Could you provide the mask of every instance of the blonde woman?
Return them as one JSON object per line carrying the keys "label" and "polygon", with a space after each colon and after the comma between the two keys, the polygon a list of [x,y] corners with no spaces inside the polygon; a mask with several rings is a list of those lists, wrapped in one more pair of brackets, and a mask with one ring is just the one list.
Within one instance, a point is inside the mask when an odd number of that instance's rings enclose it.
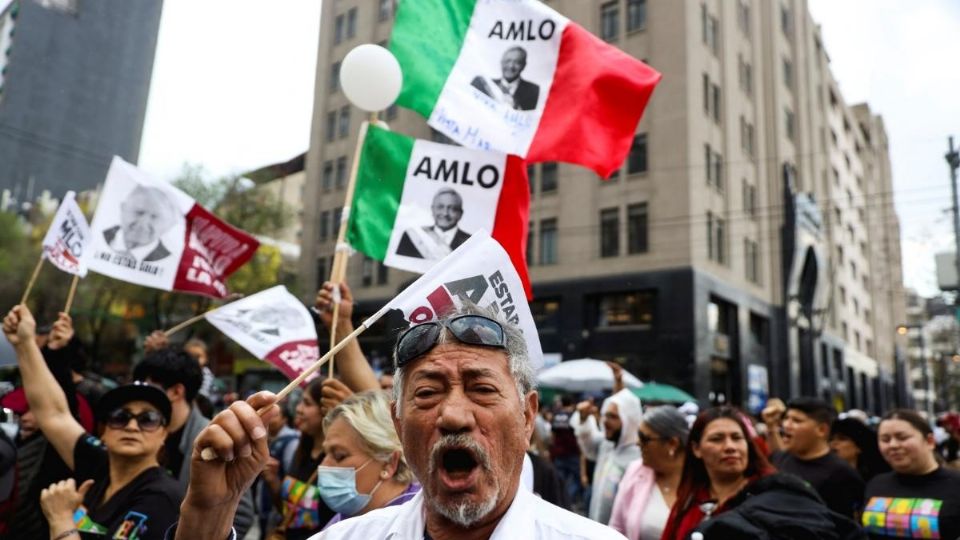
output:
{"label": "blonde woman", "polygon": [[328,507],[338,513],[328,522],[327,527],[343,520],[380,508],[402,504],[413,498],[420,488],[404,458],[402,448],[391,418],[388,397],[383,391],[365,391],[348,397],[325,416],[323,423],[325,437],[323,443],[324,458],[318,470],[317,481],[320,495]]}

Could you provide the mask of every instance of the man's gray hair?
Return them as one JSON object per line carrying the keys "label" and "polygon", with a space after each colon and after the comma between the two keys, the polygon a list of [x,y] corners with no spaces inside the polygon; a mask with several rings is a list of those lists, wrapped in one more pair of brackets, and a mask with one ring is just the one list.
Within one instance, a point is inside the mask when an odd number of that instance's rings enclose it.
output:
{"label": "man's gray hair", "polygon": [[677,438],[682,449],[686,444],[689,433],[689,428],[684,415],[678,411],[676,407],[668,405],[649,408],[642,417],[642,422],[659,436],[665,439]]}
{"label": "man's gray hair", "polygon": [[160,208],[164,213],[164,221],[163,225],[168,229],[176,223],[176,219],[181,213],[177,204],[166,191],[156,187],[137,184],[135,188],[131,190],[120,205],[130,204],[131,201],[138,199],[152,206]]}
{"label": "man's gray hair", "polygon": [[511,52],[516,51],[522,53],[523,57],[524,64],[526,64],[527,58],[527,51],[523,47],[519,46],[512,46],[504,52],[504,57]]}
{"label": "man's gray hair", "polygon": [[439,190],[435,193],[431,203],[431,205],[436,204],[437,199],[441,196],[446,195],[451,195],[456,198],[458,206],[462,209],[463,203],[462,197],[459,192],[452,188],[447,187]]}
{"label": "man's gray hair", "polygon": [[[464,302],[461,307],[445,315],[437,320],[442,324],[456,317],[464,315],[481,315],[499,322],[504,330],[506,345],[505,353],[507,357],[509,371],[515,382],[520,403],[523,404],[526,395],[536,387],[534,371],[531,365],[524,337],[517,326],[506,321],[493,309],[480,307],[470,302]],[[406,372],[406,367],[396,367],[394,375],[394,398],[396,402],[396,411],[397,417],[401,417],[401,405],[403,397],[403,389]],[[460,343],[446,328],[438,339],[438,344],[451,343]],[[396,356],[393,363],[396,364]]]}

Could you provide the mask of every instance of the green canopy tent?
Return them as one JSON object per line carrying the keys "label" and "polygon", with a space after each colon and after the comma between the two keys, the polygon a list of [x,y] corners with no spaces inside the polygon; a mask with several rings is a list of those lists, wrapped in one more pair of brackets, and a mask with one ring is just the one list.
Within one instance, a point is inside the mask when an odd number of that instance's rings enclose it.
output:
{"label": "green canopy tent", "polygon": [[683,403],[689,401],[697,402],[695,398],[686,392],[674,386],[652,382],[647,382],[642,387],[629,389],[643,402]]}

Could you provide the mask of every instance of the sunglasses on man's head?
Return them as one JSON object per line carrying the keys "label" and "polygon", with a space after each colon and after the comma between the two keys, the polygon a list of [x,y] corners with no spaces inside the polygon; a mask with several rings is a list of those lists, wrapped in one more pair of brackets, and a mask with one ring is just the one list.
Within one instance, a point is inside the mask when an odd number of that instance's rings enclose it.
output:
{"label": "sunglasses on man's head", "polygon": [[113,429],[124,429],[129,423],[130,419],[135,419],[140,430],[147,432],[156,431],[161,426],[166,424],[165,420],[162,414],[154,410],[149,410],[135,414],[126,409],[121,408],[115,410],[109,414],[106,421],[106,425]]}
{"label": "sunglasses on man's head", "polygon": [[395,351],[396,367],[402,368],[411,361],[425,354],[437,345],[444,328],[448,330],[456,339],[464,344],[500,348],[506,348],[506,337],[503,327],[499,322],[481,315],[463,315],[453,318],[443,323],[434,321],[413,326],[404,332],[398,340]]}

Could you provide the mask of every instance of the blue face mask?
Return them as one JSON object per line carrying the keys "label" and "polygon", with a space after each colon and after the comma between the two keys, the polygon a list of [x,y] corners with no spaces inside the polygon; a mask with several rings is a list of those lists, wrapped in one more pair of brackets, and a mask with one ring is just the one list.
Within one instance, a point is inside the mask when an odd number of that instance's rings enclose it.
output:
{"label": "blue face mask", "polygon": [[353,516],[369,504],[373,493],[383,484],[381,479],[369,494],[359,494],[356,487],[356,473],[372,461],[371,459],[356,469],[349,467],[318,466],[317,483],[320,495],[326,505],[332,510],[346,516]]}

